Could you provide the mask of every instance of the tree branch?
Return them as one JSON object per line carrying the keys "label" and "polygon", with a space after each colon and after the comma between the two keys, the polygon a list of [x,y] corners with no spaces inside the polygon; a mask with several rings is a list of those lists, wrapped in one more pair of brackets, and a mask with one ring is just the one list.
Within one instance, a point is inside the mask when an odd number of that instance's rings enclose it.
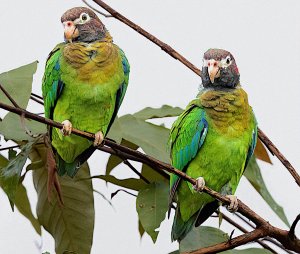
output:
{"label": "tree branch", "polygon": [[[179,53],[170,46],[162,41],[139,26],[115,10],[101,0],[92,0],[97,4],[108,12],[114,17],[148,39],[158,46],[168,54],[174,58],[182,63],[199,76],[201,77],[203,72],[199,69]],[[258,135],[261,140],[269,150],[274,155],[279,159],[288,170],[295,180],[300,188],[300,177],[296,170],[291,164],[281,153],[265,134],[259,129],[258,131]]]}
{"label": "tree branch", "polygon": [[[225,250],[239,246],[250,241],[254,241],[265,236],[270,236],[276,239],[286,248],[300,253],[300,240],[294,236],[292,240],[288,231],[283,230],[273,226],[253,211],[245,204],[240,200],[238,200],[239,206],[237,211],[252,221],[258,227],[253,231],[232,239],[230,242],[222,243],[222,250]],[[196,180],[168,164],[160,161],[152,157],[135,150],[129,148],[118,144],[108,139],[104,139],[102,146],[99,147],[99,149],[113,154],[122,153],[123,158],[125,158],[144,163],[154,169],[165,173],[164,170],[177,175],[194,185],[196,184]],[[7,110],[14,113],[25,117],[48,125],[57,128],[61,129],[63,125],[62,124],[46,118],[37,115],[20,108],[16,108],[0,102],[0,108]],[[227,197],[223,196],[217,192],[205,186],[202,190],[223,203],[228,205],[230,201]],[[79,136],[84,137],[90,140],[94,140],[95,137],[93,133],[86,132],[72,128],[72,133]],[[221,245],[220,243],[217,247],[218,249]]]}

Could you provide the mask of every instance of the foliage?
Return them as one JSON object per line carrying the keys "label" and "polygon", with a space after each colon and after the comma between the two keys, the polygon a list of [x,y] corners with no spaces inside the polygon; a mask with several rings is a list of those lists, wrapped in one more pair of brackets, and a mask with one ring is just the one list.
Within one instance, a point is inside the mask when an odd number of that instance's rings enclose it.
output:
{"label": "foliage", "polygon": [[[9,151],[9,160],[0,154],[0,187],[4,190],[12,204],[31,222],[37,233],[41,235],[41,225],[55,238],[56,253],[90,253],[93,238],[94,220],[95,215],[92,177],[121,187],[138,192],[136,200],[136,208],[139,219],[138,227],[141,238],[146,233],[150,235],[154,243],[159,233],[160,224],[164,220],[168,207],[169,177],[168,173],[163,174],[152,169],[147,165],[142,165],[139,171],[142,177],[121,179],[116,176],[115,168],[122,165],[123,159],[111,154],[107,162],[105,175],[91,176],[88,165],[84,164],[74,179],[67,177],[59,177],[62,190],[64,205],[59,204],[55,191],[53,191],[50,202],[47,197],[47,185],[46,148],[42,141],[27,135],[18,116],[8,113],[0,124],[0,134],[7,140],[11,140],[21,145],[21,151],[16,155],[14,151]],[[160,108],[154,108],[148,107],[138,112],[121,116],[114,123],[108,136],[115,141],[135,150],[142,150],[147,154],[165,162],[169,162],[169,155],[166,147],[169,131],[166,127],[149,122],[150,119],[159,118],[163,121],[165,117],[177,116],[182,112],[181,108],[164,105]],[[20,106],[26,107],[30,98],[32,77],[36,69],[36,62],[0,75],[0,81]],[[220,242],[228,239],[228,235],[219,229],[202,226],[192,231],[180,245],[180,251],[194,249]],[[245,176],[250,182],[254,188],[281,219],[288,225],[287,219],[281,206],[276,203],[269,192],[264,182],[255,157],[253,156],[245,172]],[[37,210],[37,219],[33,216],[28,199],[26,189],[22,181],[30,169],[33,173],[33,182],[38,195]],[[42,134],[46,132],[46,127],[38,122],[26,120],[24,125],[35,134]],[[264,147],[261,143],[256,151],[256,157],[270,163],[270,159]],[[226,253],[268,253],[268,251],[260,249],[249,249],[245,250],[231,250]],[[7,99],[0,93],[0,100],[8,103]],[[25,168],[27,160],[32,162]]]}

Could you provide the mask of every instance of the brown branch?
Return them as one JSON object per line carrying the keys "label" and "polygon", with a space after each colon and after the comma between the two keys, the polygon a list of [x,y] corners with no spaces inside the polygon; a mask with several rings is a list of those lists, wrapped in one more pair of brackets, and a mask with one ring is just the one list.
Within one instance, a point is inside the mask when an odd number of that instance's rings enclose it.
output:
{"label": "brown branch", "polygon": [[[217,215],[221,214],[222,218],[230,224],[237,228],[238,229],[243,233],[249,233],[249,231],[247,230],[239,224],[223,213],[222,213],[218,211],[216,211]],[[277,252],[265,243],[260,240],[256,240],[256,242],[266,249],[270,250],[272,253],[277,254]],[[285,250],[284,248],[283,250]]]}
{"label": "brown branch", "polygon": [[180,61],[181,62],[198,75],[201,76],[201,70],[199,69],[185,58],[185,57],[180,54],[167,44],[163,42],[136,24],[131,21],[127,18],[118,12],[113,9],[108,5],[102,1],[100,0],[92,0],[108,12],[115,18],[119,20],[127,25],[154,43],[158,46],[164,51],[170,55],[175,59]]}
{"label": "brown branch", "polygon": [[43,101],[40,100],[31,95],[30,98],[32,100],[40,104],[40,105],[44,105]]}
{"label": "brown branch", "polygon": [[[295,236],[293,240],[290,237],[289,231],[283,230],[273,226],[253,211],[245,204],[240,200],[238,200],[239,206],[237,211],[252,221],[258,227],[255,230],[233,239],[228,243],[221,243],[223,250],[236,247],[246,243],[250,241],[254,241],[261,237],[270,236],[277,240],[286,248],[300,253],[300,241]],[[125,158],[144,163],[156,170],[164,172],[164,170],[177,175],[194,185],[196,184],[196,180],[179,170],[174,168],[170,165],[140,152],[118,144],[110,140],[105,139],[102,146],[99,147],[100,150],[110,152],[111,154],[121,153]],[[0,102],[0,108],[4,109],[19,115],[23,115],[25,117],[48,125],[60,129],[62,128],[62,124],[29,112],[23,109],[13,107],[9,105]],[[223,203],[228,205],[230,201],[227,197],[223,196],[217,192],[205,186],[202,190]],[[84,137],[90,140],[94,140],[94,134],[75,129],[72,129],[72,133],[79,136]]]}
{"label": "brown branch", "polygon": [[264,133],[261,129],[258,129],[258,134],[260,139],[264,144],[271,152],[271,153],[276,155],[276,156],[282,163],[287,169],[293,177],[298,185],[300,186],[300,177],[296,170],[295,169],[291,164],[285,157],[272,142]]}
{"label": "brown branch", "polygon": [[10,101],[15,107],[19,108],[19,105],[17,103],[11,96],[4,88],[0,83],[0,88],[2,91]]}
{"label": "brown branch", "polygon": [[[201,77],[202,73],[200,69],[199,69],[184,57],[170,46],[162,41],[139,26],[115,10],[101,0],[92,0],[97,4],[111,14],[115,18],[122,22],[133,29],[146,38],[151,41],[158,46],[168,54],[177,60],[178,60],[199,76]],[[259,128],[258,135],[261,140],[269,150],[274,155],[279,159],[288,170],[294,178],[297,184],[300,186],[300,177],[299,175],[291,164],[280,152],[276,147]]]}
{"label": "brown branch", "polygon": [[183,253],[185,254],[203,254],[216,253],[234,248],[248,243],[256,240],[267,235],[267,230],[266,230],[262,227],[261,227],[252,231],[239,236],[232,239],[226,242],[225,242],[208,247],[201,248],[201,249],[188,252]]}

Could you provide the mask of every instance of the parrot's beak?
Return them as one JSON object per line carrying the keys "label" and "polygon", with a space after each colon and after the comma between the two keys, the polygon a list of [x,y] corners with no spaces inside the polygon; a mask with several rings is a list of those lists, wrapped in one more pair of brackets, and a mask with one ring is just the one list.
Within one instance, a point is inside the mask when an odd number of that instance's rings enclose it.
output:
{"label": "parrot's beak", "polygon": [[73,39],[78,37],[79,36],[79,32],[75,24],[73,23],[75,22],[70,21],[67,21],[63,22],[64,29],[64,33],[65,39],[69,41],[70,42],[72,42]]}
{"label": "parrot's beak", "polygon": [[212,59],[208,61],[208,72],[211,83],[214,83],[214,80],[219,77],[220,77],[220,72],[218,61],[217,61],[213,59]]}

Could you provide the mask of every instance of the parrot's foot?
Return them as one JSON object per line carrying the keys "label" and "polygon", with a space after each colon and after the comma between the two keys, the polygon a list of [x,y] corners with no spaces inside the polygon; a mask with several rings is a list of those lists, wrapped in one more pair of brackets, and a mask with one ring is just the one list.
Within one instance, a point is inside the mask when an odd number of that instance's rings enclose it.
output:
{"label": "parrot's foot", "polygon": [[69,136],[71,134],[72,130],[72,124],[69,120],[65,120],[61,123],[63,124],[63,129],[62,127],[61,131],[64,136]]}
{"label": "parrot's foot", "polygon": [[196,179],[196,183],[193,187],[196,191],[201,192],[202,192],[205,186],[205,181],[203,177],[199,177]]}
{"label": "parrot's foot", "polygon": [[226,197],[230,199],[230,203],[227,207],[227,210],[232,213],[237,211],[238,209],[238,200],[236,196],[232,195],[226,195]]}
{"label": "parrot's foot", "polygon": [[96,133],[95,132],[95,137],[94,144],[92,144],[96,147],[100,145],[101,145],[101,144],[103,141],[104,140],[104,136],[102,132],[100,131]]}
{"label": "parrot's foot", "polygon": [[56,171],[56,164],[53,153],[51,148],[48,148],[47,155],[47,162],[48,174],[47,187],[47,191],[48,201],[51,202],[51,195],[54,187],[56,191],[58,196],[58,200],[61,205],[63,205],[63,202],[61,188],[58,179]]}

